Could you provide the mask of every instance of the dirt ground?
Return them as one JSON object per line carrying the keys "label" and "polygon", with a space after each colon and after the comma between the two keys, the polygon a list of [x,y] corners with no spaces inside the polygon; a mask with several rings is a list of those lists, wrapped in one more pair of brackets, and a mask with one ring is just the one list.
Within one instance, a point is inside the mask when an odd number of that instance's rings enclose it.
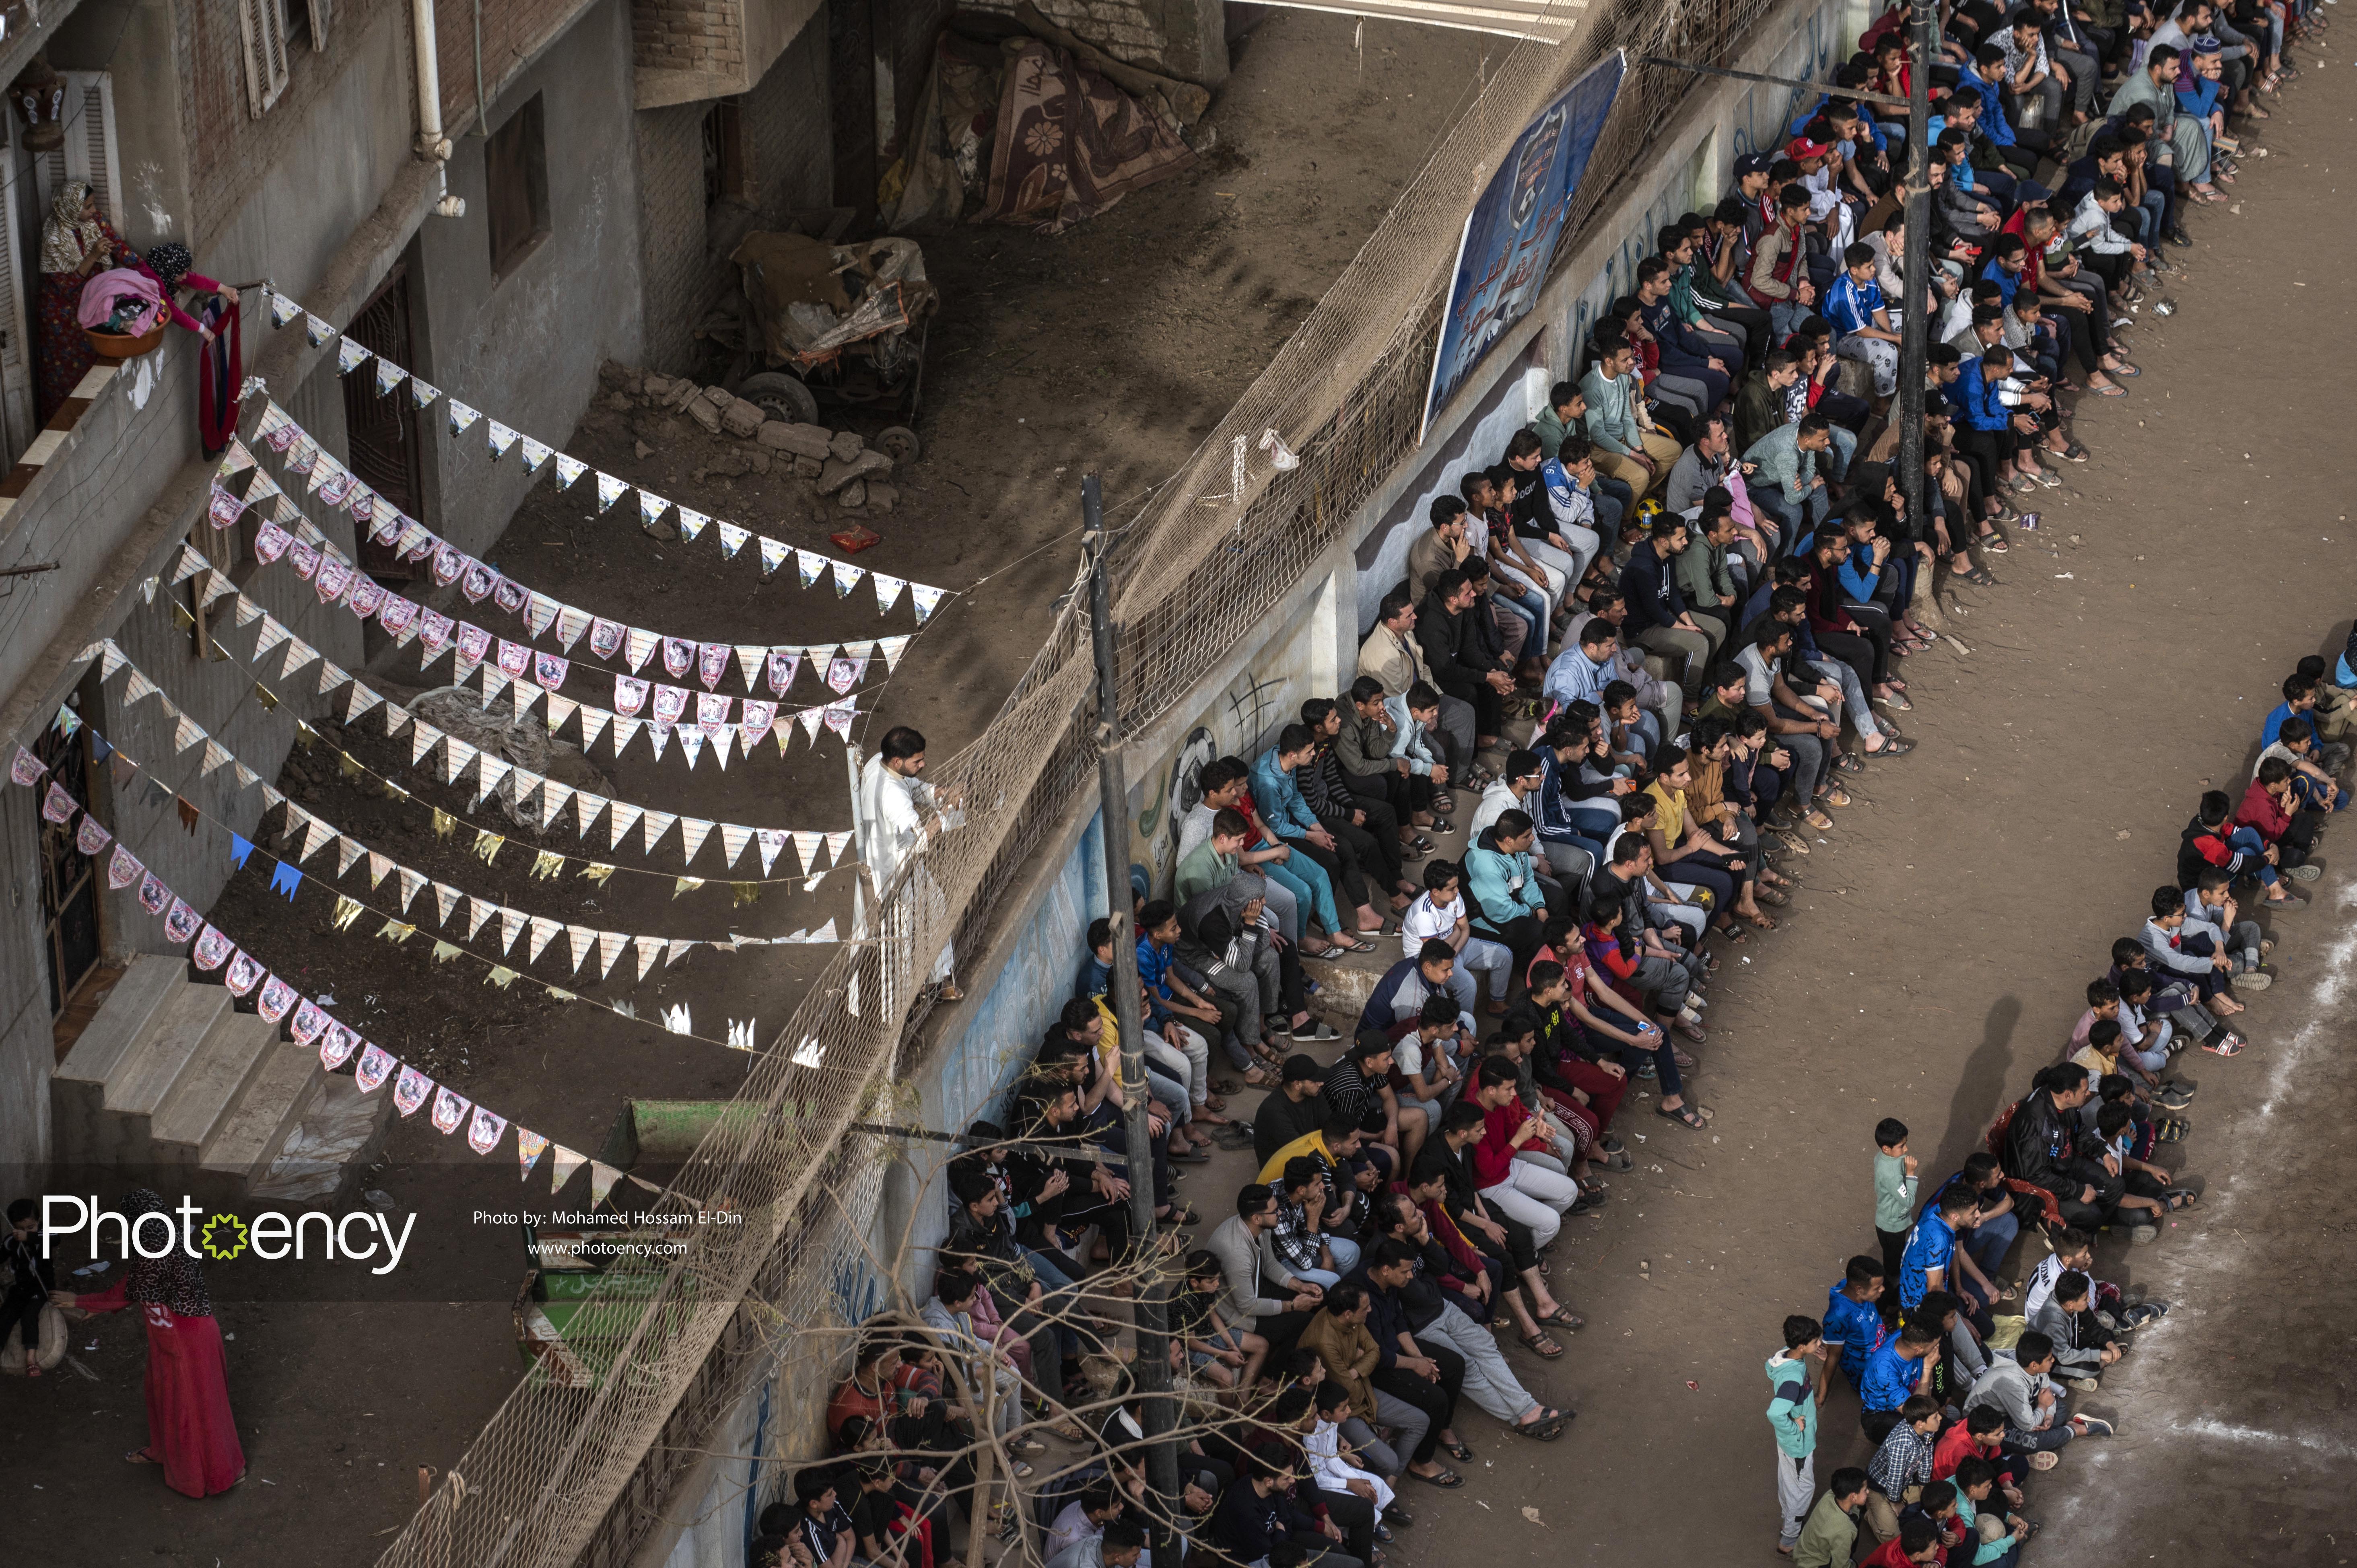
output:
{"label": "dirt ground", "polygon": [[[968,230],[926,242],[943,305],[931,337],[918,462],[894,476],[898,506],[864,520],[884,538],[859,564],[968,593],[944,605],[888,684],[871,678],[877,721],[917,725],[945,757],[976,736],[1038,645],[1077,558],[1079,478],[1092,467],[1117,504],[1176,468],[1334,279],[1470,95],[1501,41],[1370,20],[1356,54],[1351,17],[1278,11],[1239,46],[1237,72],[1211,111],[1220,144],[1196,168],[1056,239],[1006,229]],[[415,1508],[417,1466],[448,1466],[512,1385],[519,1367],[507,1304],[522,1273],[512,1230],[428,1229],[432,1213],[513,1208],[520,1191],[507,1158],[426,1172],[448,1147],[423,1125],[403,1125],[367,1184],[420,1215],[418,1279],[398,1302],[223,1303],[233,1398],[252,1469],[246,1485],[199,1508],[120,1461],[142,1438],[140,1327],[121,1316],[80,1326],[74,1353],[99,1380],[70,1375],[1,1388],[0,1456],[21,1531],[90,1563],[367,1562]],[[326,896],[307,888],[290,917],[258,859],[224,893],[216,917],[275,971],[338,996],[347,1019],[457,1089],[565,1142],[594,1152],[626,1098],[726,1096],[742,1078],[737,1055],[579,1006],[562,1010],[528,986],[485,987],[480,966],[331,930]],[[477,893],[551,913],[568,898],[600,927],[687,936],[780,933],[847,912],[847,892],[770,892],[739,908],[722,884],[673,901],[667,880],[525,885],[534,837],[421,777],[363,720],[342,743],[413,789],[421,805],[400,805],[340,776],[328,753],[298,754],[280,784],[309,809],[405,864]],[[853,599],[760,579],[749,558],[646,538],[624,506],[592,519],[584,485],[565,495],[542,485],[486,557],[514,577],[616,618],[713,639],[813,642],[909,630],[906,603],[883,622],[864,583]],[[563,449],[702,510],[813,548],[848,519],[786,474],[743,471],[746,446],[603,397]],[[843,829],[850,821],[840,741],[716,770],[705,760],[685,797],[678,762],[597,760],[619,798],[762,825]],[[635,986],[584,987],[655,1009],[689,1000],[701,1034],[750,1015],[762,1039],[782,1026],[824,950],[798,948],[694,956]],[[469,829],[438,840],[425,823],[430,804],[513,834],[495,865],[473,859]],[[371,681],[414,691],[424,682],[413,659],[396,655]],[[835,414],[834,424],[872,435],[896,418]]]}

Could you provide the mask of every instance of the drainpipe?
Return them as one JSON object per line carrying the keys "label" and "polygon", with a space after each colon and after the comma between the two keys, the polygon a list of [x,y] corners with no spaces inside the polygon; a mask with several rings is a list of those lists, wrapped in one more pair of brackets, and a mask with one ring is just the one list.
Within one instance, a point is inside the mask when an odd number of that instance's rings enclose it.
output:
{"label": "drainpipe", "polygon": [[435,162],[436,200],[432,211],[443,218],[459,218],[465,211],[465,200],[447,190],[447,162],[452,152],[452,144],[443,132],[439,98],[438,59],[433,0],[411,0],[416,70],[419,132],[414,145],[417,155]]}

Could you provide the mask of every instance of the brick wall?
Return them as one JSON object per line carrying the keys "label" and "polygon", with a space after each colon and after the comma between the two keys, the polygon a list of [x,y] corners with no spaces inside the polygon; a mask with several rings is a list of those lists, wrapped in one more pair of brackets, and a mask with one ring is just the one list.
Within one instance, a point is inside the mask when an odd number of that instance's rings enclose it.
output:
{"label": "brick wall", "polygon": [[716,85],[699,96],[741,88],[747,69],[744,9],[740,0],[632,0],[631,21],[635,65],[639,73],[705,79]]}
{"label": "brick wall", "polygon": [[827,205],[831,177],[824,29],[805,27],[745,99],[742,115],[751,144],[751,175],[760,205],[749,217],[727,208],[717,237],[726,243],[716,251],[703,203],[702,124],[710,103],[699,102],[639,112],[636,117],[648,365],[677,373],[689,368],[694,326],[735,281],[735,269],[726,259],[737,233],[775,223],[790,209]]}
{"label": "brick wall", "polygon": [[[481,69],[483,82],[496,110],[500,106],[500,84],[573,23],[593,0],[481,0]],[[445,126],[453,135],[474,124],[476,97],[475,0],[435,0],[437,56]]]}

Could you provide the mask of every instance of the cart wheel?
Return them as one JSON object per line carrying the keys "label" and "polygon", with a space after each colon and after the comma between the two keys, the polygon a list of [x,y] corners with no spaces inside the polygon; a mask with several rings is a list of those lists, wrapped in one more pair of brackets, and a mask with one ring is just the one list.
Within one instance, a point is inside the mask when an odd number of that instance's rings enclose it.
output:
{"label": "cart wheel", "polygon": [[889,456],[897,467],[903,467],[914,461],[920,455],[921,446],[916,432],[906,426],[895,425],[881,431],[872,444],[875,449]]}
{"label": "cart wheel", "polygon": [[765,371],[747,377],[737,387],[735,395],[757,404],[776,418],[796,423],[817,424],[818,407],[812,391],[798,378],[782,372]]}

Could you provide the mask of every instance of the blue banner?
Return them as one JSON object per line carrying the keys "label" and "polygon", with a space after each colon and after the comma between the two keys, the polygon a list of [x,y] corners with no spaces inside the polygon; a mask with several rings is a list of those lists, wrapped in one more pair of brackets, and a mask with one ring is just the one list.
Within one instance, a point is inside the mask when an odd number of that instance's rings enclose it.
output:
{"label": "blue banner", "polygon": [[1626,73],[1625,55],[1617,49],[1584,74],[1531,121],[1474,205],[1465,224],[1425,411],[1424,428],[1448,403],[1499,338],[1533,309],[1547,275],[1572,199]]}

